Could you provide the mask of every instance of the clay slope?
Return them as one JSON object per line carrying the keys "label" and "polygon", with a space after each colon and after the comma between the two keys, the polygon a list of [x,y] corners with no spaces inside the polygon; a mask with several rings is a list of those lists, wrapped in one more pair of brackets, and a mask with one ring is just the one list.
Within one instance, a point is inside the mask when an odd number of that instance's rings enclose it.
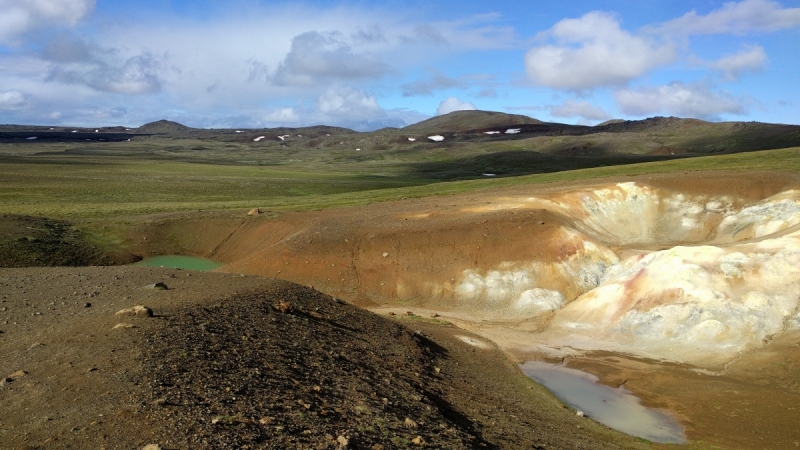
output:
{"label": "clay slope", "polygon": [[[800,199],[791,188],[796,181],[763,175],[733,180],[722,174],[690,185],[677,177],[613,183],[534,192],[530,188],[375,205],[370,207],[290,215],[280,218],[243,218],[232,233],[208,255],[230,263],[221,270],[275,276],[305,284],[364,306],[416,306],[467,320],[521,320],[544,335],[508,343],[507,348],[532,349],[544,345],[556,348],[617,349],[653,357],[710,365],[721,364],[745,350],[762,347],[762,341],[796,323],[795,287],[800,285],[800,278],[791,268],[799,255],[791,228],[800,222]],[[740,320],[755,308],[764,315]]]}

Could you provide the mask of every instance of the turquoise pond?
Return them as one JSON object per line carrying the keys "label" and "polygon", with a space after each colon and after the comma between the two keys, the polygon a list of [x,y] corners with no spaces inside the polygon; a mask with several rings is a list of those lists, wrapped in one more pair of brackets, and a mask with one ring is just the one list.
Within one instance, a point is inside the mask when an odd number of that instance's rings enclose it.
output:
{"label": "turquoise pond", "polygon": [[159,267],[191,270],[202,271],[215,269],[224,265],[223,263],[203,258],[181,255],[164,255],[146,258],[132,264],[138,266]]}
{"label": "turquoise pond", "polygon": [[570,407],[584,412],[586,416],[609,427],[630,435],[654,442],[679,444],[687,442],[683,428],[675,419],[666,412],[641,405],[640,399],[624,387],[614,388],[597,383],[598,378],[591,374],[559,365],[530,361],[520,365],[521,371],[544,386]]}

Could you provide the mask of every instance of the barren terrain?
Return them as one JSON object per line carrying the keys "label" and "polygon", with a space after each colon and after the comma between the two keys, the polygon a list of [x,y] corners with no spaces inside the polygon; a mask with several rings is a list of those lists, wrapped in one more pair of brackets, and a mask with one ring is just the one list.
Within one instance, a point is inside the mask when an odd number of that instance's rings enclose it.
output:
{"label": "barren terrain", "polygon": [[[800,302],[800,159],[798,126],[708,122],[668,118],[581,127],[542,123],[530,118],[476,112],[442,117],[407,129],[360,133],[329,127],[265,130],[197,130],[164,121],[133,129],[76,130],[5,126],[0,136],[0,362],[0,448],[139,448],[150,443],[169,448],[658,448],[581,417],[519,371],[515,363],[530,360],[560,361],[598,375],[604,384],[628,387],[650,406],[667,409],[685,428],[690,448],[800,448]],[[202,256],[226,264],[214,273],[122,266],[143,257],[169,254]],[[154,316],[115,314],[139,304],[151,308]],[[426,140],[433,133],[445,136],[441,143]],[[508,128],[520,133],[486,134]]]}
{"label": "barren terrain", "polygon": [[[571,193],[595,192],[617,184],[595,179],[591,183],[511,188],[461,195],[401,201],[346,209],[235,218],[198,214],[165,217],[135,230],[135,238],[143,243],[173,241],[172,251],[203,255],[227,262],[222,271],[279,277],[301,283],[384,314],[404,314],[408,309],[427,317],[435,315],[496,342],[513,360],[567,358],[569,365],[586,369],[613,386],[623,383],[651,405],[671,410],[686,427],[690,440],[735,448],[758,448],[766,439],[767,447],[792,445],[798,441],[796,407],[800,394],[800,379],[797,375],[798,330],[784,323],[796,320],[797,304],[786,313],[778,313],[775,324],[765,321],[733,328],[747,313],[726,313],[729,305],[715,311],[702,292],[693,294],[686,283],[701,283],[705,274],[680,278],[681,265],[659,272],[665,281],[641,286],[636,298],[650,297],[650,305],[697,305],[727,327],[725,332],[702,337],[690,328],[680,334],[680,326],[641,328],[629,337],[617,329],[604,338],[599,334],[611,331],[615,325],[603,325],[586,340],[584,334],[557,330],[562,317],[602,279],[591,275],[590,267],[616,265],[622,258],[695,248],[717,256],[779,238],[782,250],[790,252],[796,218],[769,216],[763,220],[779,222],[764,236],[755,231],[756,224],[738,227],[734,238],[715,231],[726,219],[718,212],[680,231],[680,223],[693,216],[680,207],[673,224],[662,199],[652,217],[661,223],[645,224],[647,211],[639,209],[632,219],[604,216],[612,225],[596,229],[612,234],[591,238],[577,230],[592,224],[592,217],[574,218],[557,210],[552,200],[548,209],[532,198],[563,198]],[[658,175],[625,178],[625,186],[637,186],[706,203],[725,196],[733,214],[781,193],[792,192],[799,179],[795,174],[752,173],[707,173],[702,176]],[[786,293],[796,299],[797,278],[791,272],[794,262],[784,269],[770,268],[765,250],[745,250],[763,256],[755,269],[761,278],[778,269],[777,278],[765,281],[777,294]],[[748,295],[761,281],[734,280],[729,296]],[[482,295],[458,289],[466,283],[483,287]],[[671,333],[665,350],[663,334],[649,342],[646,333]],[[561,293],[554,306],[544,289]],[[537,296],[520,306],[533,287]],[[670,320],[691,325],[682,315]],[[759,314],[772,314],[762,302]],[[709,415],[709,404],[722,413]],[[794,256],[777,255],[775,261]],[[678,283],[679,293],[668,283]]]}

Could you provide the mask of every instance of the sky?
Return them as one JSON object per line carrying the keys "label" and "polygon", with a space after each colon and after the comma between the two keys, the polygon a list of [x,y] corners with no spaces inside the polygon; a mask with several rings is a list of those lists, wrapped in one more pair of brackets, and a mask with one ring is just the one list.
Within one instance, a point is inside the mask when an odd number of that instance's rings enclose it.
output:
{"label": "sky", "polygon": [[477,109],[527,115],[544,121],[592,125],[611,119],[636,120],[656,116],[689,117],[712,121],[754,121],[800,125],[800,1],[751,0],[731,1],[697,0],[515,1],[492,2],[463,0],[407,1],[112,0],[0,0],[0,123],[77,126],[138,126],[162,118],[201,128],[254,128],[326,124],[367,131],[389,126],[401,127],[456,110]]}

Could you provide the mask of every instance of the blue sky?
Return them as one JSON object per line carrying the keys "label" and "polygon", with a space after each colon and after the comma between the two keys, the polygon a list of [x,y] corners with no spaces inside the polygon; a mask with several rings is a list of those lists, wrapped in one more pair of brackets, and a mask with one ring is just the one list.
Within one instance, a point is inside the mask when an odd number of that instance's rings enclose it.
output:
{"label": "blue sky", "polygon": [[90,126],[115,125],[135,126],[165,118],[196,127],[264,127],[330,124],[366,131],[387,126],[401,127],[451,110],[478,109],[523,114],[547,121],[592,125],[612,118],[639,119],[660,115],[725,120],[800,124],[800,1],[747,0],[627,1],[396,1],[290,2],[247,0],[220,1],[200,0],[0,0],[0,123]]}

